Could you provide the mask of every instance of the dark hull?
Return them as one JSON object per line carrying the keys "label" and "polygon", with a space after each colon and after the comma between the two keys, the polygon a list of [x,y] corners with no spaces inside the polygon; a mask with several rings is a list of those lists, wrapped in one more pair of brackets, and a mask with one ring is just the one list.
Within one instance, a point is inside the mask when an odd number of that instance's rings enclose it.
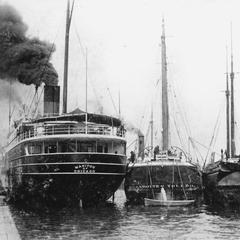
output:
{"label": "dark hull", "polygon": [[218,162],[207,167],[203,174],[203,183],[205,187],[204,192],[205,199],[207,204],[220,206],[225,207],[229,207],[240,208],[240,163],[224,162]]}
{"label": "dark hull", "polygon": [[12,162],[12,167],[8,173],[9,189],[9,196],[11,201],[27,204],[39,204],[49,206],[62,206],[75,204],[79,204],[81,199],[84,206],[95,205],[106,200],[111,197],[120,185],[126,173],[125,156],[110,154],[75,154],[48,154],[33,156],[22,157]]}
{"label": "dark hull", "polygon": [[[197,167],[193,166],[175,166],[173,170],[173,165],[164,165],[158,164],[150,166],[142,165],[134,166],[129,170],[125,180],[125,192],[127,199],[129,203],[140,204],[144,204],[144,197],[151,198],[161,192],[161,187],[164,187],[168,199],[176,200],[189,199],[200,199],[202,194],[202,186],[201,175]],[[179,172],[181,173],[181,177],[179,177]],[[174,175],[174,182],[173,179],[173,173]]]}

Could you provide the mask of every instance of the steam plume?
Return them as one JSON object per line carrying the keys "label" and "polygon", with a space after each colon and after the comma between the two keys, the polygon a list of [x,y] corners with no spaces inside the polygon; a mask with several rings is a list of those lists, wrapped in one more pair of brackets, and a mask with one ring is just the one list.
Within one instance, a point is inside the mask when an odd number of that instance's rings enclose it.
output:
{"label": "steam plume", "polygon": [[51,55],[55,49],[54,45],[47,42],[41,41],[36,38],[29,38],[26,36],[27,26],[22,20],[22,19],[18,12],[12,7],[8,5],[0,5],[0,78],[4,80],[4,79],[8,79],[17,80],[22,83],[28,85],[32,84],[39,86],[43,82],[47,85],[56,85],[58,76],[53,66],[49,61]]}

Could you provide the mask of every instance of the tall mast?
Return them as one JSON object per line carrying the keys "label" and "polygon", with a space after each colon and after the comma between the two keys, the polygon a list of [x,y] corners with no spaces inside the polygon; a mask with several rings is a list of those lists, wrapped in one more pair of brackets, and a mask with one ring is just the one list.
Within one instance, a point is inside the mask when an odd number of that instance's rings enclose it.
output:
{"label": "tall mast", "polygon": [[119,110],[119,118],[121,118],[121,102],[120,95],[120,91],[119,89],[118,96]]}
{"label": "tall mast", "polygon": [[231,157],[234,157],[235,153],[235,136],[234,115],[234,79],[233,62],[233,58],[232,41],[232,24],[231,26],[231,71],[230,75],[231,83]]}
{"label": "tall mast", "polygon": [[227,150],[226,148],[227,154],[227,159],[230,155],[230,134],[229,129],[230,125],[229,120],[229,97],[230,93],[229,91],[228,74],[228,56],[227,47],[226,50],[226,92],[225,90],[226,98],[226,130],[227,146]]}
{"label": "tall mast", "polygon": [[167,75],[167,71],[166,52],[165,33],[164,22],[164,18],[162,21],[162,31],[161,42],[162,52],[161,50],[162,56],[162,150],[168,150],[169,144],[169,118],[168,99],[168,90]]}
{"label": "tall mast", "polygon": [[66,24],[65,41],[65,48],[64,65],[64,72],[63,89],[63,107],[62,112],[64,113],[62,114],[67,113],[67,98],[68,80],[68,64],[69,46],[69,35],[71,22],[73,9],[74,3],[74,1],[72,5],[71,10],[70,12],[70,4],[68,0],[68,2],[66,16]]}
{"label": "tall mast", "polygon": [[85,132],[87,135],[88,123],[87,119],[88,117],[88,51],[86,47],[86,72],[85,87],[85,92],[86,90],[85,95]]}
{"label": "tall mast", "polygon": [[9,132],[10,134],[11,122],[11,113],[12,109],[11,111],[11,105],[12,91],[12,81],[10,78],[9,87]]}

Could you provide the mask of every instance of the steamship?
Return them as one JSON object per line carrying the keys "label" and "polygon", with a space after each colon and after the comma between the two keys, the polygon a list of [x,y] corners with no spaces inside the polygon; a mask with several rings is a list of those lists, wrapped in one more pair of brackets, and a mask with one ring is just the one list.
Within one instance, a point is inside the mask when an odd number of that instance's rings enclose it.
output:
{"label": "steamship", "polygon": [[207,165],[203,167],[203,174],[204,194],[206,202],[211,205],[216,205],[222,207],[229,207],[240,208],[240,155],[236,154],[235,140],[234,103],[234,81],[233,60],[232,53],[231,55],[231,71],[230,75],[231,83],[231,90],[229,90],[228,76],[229,74],[227,68],[226,81],[226,92],[225,90],[226,98],[226,151],[221,150],[221,158],[217,161],[215,161],[215,153],[212,153],[211,160]]}
{"label": "steamship", "polygon": [[[100,114],[77,111],[71,113],[67,113],[66,108],[66,90],[67,78],[64,78],[63,110],[63,114],[59,113],[60,86],[44,86],[44,112],[43,116],[33,119],[26,119],[16,126],[15,130],[11,135],[4,156],[4,162],[7,180],[7,191],[8,199],[15,203],[20,203],[32,205],[61,206],[76,204],[83,206],[96,205],[110,198],[118,188],[125,177],[126,171],[126,149],[125,130],[121,121],[117,118]],[[66,37],[69,33],[71,15],[68,3]],[[65,73],[67,73],[66,59],[69,55],[66,52],[68,41],[65,41]]]}
{"label": "steamship", "polygon": [[[133,158],[129,164],[124,187],[127,200],[130,204],[144,204],[144,198],[158,198],[163,188],[166,194],[167,200],[201,200],[202,186],[202,182],[200,168],[197,164],[193,163],[183,150],[178,147],[169,147],[169,115],[167,77],[166,49],[165,40],[164,23],[163,21],[161,42],[162,50],[162,130],[162,146],[160,151],[159,145],[155,147],[154,152],[151,150],[151,156],[145,156],[144,135],[140,134],[138,136],[139,147],[138,148],[138,159]],[[151,127],[150,125],[152,139],[151,140],[151,145],[153,145],[153,119],[151,119]]]}

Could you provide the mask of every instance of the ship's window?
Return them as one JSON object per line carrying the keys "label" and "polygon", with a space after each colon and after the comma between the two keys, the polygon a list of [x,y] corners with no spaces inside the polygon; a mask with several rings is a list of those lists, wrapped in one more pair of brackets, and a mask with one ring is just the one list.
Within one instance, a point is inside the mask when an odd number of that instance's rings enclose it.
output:
{"label": "ship's window", "polygon": [[28,145],[28,153],[31,154],[40,154],[42,151],[42,145],[38,144],[32,144]]}
{"label": "ship's window", "polygon": [[108,153],[108,146],[107,143],[104,147],[104,153]]}
{"label": "ship's window", "polygon": [[104,145],[97,145],[97,152],[102,153],[108,153],[108,145],[106,144],[102,144]]}
{"label": "ship's window", "polygon": [[29,154],[33,154],[34,152],[34,145],[30,145],[29,144],[28,149]]}
{"label": "ship's window", "polygon": [[77,142],[77,151],[80,152],[95,152],[96,150],[96,143],[94,142]]}
{"label": "ship's window", "polygon": [[65,142],[59,142],[58,145],[58,151],[61,152],[75,152],[76,150],[76,142],[74,141],[67,141]]}
{"label": "ship's window", "polygon": [[45,148],[44,146],[44,152],[47,153],[53,153],[57,152],[57,146],[55,142],[51,143],[46,143],[44,144]]}
{"label": "ship's window", "polygon": [[101,152],[102,154],[103,150],[103,146],[99,145],[97,147],[97,152]]}
{"label": "ship's window", "polygon": [[114,143],[113,146],[113,153],[118,152],[116,153],[121,154],[125,155],[126,153],[126,146],[125,142],[120,142],[118,143]]}
{"label": "ship's window", "polygon": [[89,144],[81,143],[80,146],[80,152],[88,152],[88,148],[89,146],[89,150],[91,146],[87,145]]}

